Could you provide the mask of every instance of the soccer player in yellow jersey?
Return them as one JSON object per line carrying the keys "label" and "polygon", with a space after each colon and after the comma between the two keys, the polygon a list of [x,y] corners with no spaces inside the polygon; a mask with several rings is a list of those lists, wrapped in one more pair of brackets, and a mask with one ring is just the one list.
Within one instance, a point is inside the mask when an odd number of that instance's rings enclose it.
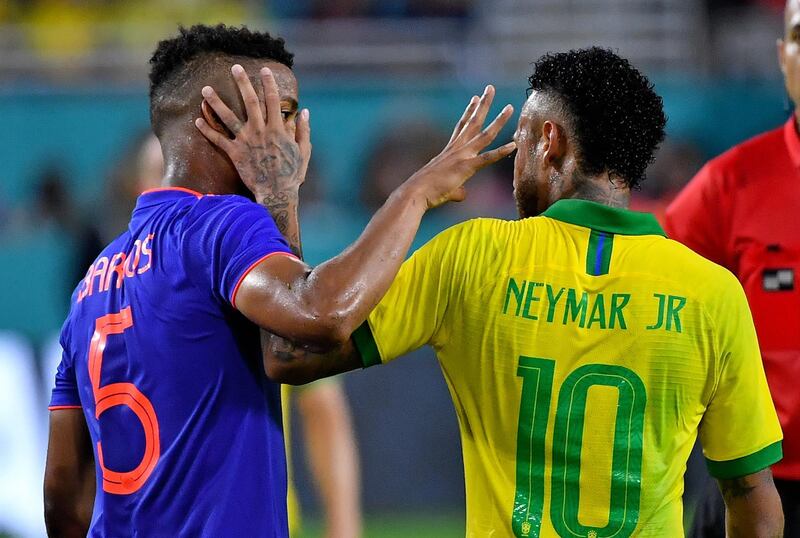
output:
{"label": "soccer player in yellow jersey", "polygon": [[648,80],[625,60],[607,50],[594,48],[544,56],[537,62],[516,131],[515,194],[522,220],[511,222],[488,219],[473,220],[445,231],[413,255],[402,267],[391,288],[350,341],[322,356],[273,336],[266,350],[268,371],[275,378],[299,383],[338,371],[384,363],[426,344],[435,348],[460,421],[466,480],[468,537],[682,537],[683,474],[691,448],[699,434],[710,472],[718,479],[727,505],[727,532],[730,537],[773,537],[782,535],[783,516],[768,466],[781,459],[781,431],[766,383],[749,309],[740,285],[730,273],[666,237],[653,216],[627,210],[631,188],[636,187],[664,134],[663,103]]}

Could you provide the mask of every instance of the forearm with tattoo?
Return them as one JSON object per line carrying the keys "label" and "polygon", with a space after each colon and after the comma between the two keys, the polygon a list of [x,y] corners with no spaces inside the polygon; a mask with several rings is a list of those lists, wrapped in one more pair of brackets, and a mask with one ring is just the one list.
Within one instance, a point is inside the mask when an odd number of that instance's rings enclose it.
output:
{"label": "forearm with tattoo", "polygon": [[306,383],[362,367],[361,358],[353,344],[349,341],[335,349],[322,353],[318,353],[308,347],[299,345],[281,337],[272,334],[266,331],[262,331],[262,348],[265,370],[270,378],[279,379],[284,383],[296,385]]}
{"label": "forearm with tattoo", "polygon": [[304,179],[306,165],[297,145],[286,140],[275,142],[269,142],[265,144],[248,144],[247,165],[238,165],[237,168],[244,182],[250,186],[256,196],[257,202],[266,207],[272,216],[279,230],[289,243],[291,249],[298,257],[302,258],[299,223],[297,215],[299,200],[299,187]]}
{"label": "forearm with tattoo", "polygon": [[742,478],[733,478],[735,479],[721,480],[719,482],[719,486],[724,499],[727,503],[731,503],[740,498],[745,497],[758,487],[759,483],[754,483],[752,479]]}
{"label": "forearm with tattoo", "polygon": [[[288,242],[291,250],[298,258],[303,259],[298,213],[299,207],[299,192],[298,188],[304,178],[297,182],[297,175],[305,172],[300,154],[295,147],[284,144],[289,148],[282,152],[283,159],[273,154],[268,154],[260,160],[258,168],[261,172],[256,182],[261,188],[263,193],[256,200],[269,211],[278,229]],[[261,330],[262,350],[266,357],[271,349],[276,349],[286,345],[295,346],[289,342],[263,329]]]}
{"label": "forearm with tattoo", "polygon": [[775,538],[783,536],[783,516],[780,499],[775,488],[770,470],[766,469],[759,472],[737,478],[717,480],[726,505],[726,521],[727,537],[732,538]]}
{"label": "forearm with tattoo", "polygon": [[299,205],[299,195],[296,189],[290,188],[282,191],[272,192],[262,195],[258,201],[262,205],[267,208],[274,220],[278,229],[288,242],[293,253],[297,256],[302,259],[302,247],[300,233],[298,213]]}

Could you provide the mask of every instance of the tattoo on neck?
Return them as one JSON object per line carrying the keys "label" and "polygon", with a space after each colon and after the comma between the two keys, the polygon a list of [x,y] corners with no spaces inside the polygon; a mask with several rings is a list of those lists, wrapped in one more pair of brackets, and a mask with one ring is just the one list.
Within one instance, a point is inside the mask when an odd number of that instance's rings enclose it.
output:
{"label": "tattoo on neck", "polygon": [[611,207],[624,208],[628,206],[630,201],[630,193],[627,188],[619,187],[612,181],[598,181],[590,179],[582,179],[578,182],[578,186],[575,192],[575,197],[600,203]]}

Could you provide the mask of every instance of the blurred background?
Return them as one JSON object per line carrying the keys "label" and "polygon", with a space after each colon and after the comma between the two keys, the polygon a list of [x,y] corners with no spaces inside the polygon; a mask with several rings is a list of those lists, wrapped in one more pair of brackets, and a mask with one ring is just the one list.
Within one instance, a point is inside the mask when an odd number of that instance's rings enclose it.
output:
{"label": "blurred background", "polygon": [[[658,214],[707,159],[750,136],[783,123],[789,112],[776,57],[775,41],[782,33],[783,0],[97,0],[0,0],[0,283],[0,438],[0,536],[43,536],[41,491],[49,391],[59,354],[57,335],[72,289],[101,247],[124,229],[138,191],[147,151],[159,151],[148,143],[147,60],[157,40],[175,33],[178,24],[215,23],[243,24],[283,36],[294,53],[302,106],[312,110],[314,155],[303,195],[303,237],[307,260],[313,265],[335,254],[357,237],[370,215],[394,187],[439,151],[468,99],[490,82],[498,85],[497,111],[505,102],[522,105],[533,60],[545,52],[595,45],[615,48],[652,78],[667,107],[669,136],[633,206]],[[344,376],[361,456],[367,536],[463,536],[464,489],[457,421],[432,350],[425,349],[390,365]],[[467,202],[441,209],[427,216],[417,246],[450,224],[478,216],[514,218],[511,159],[472,179]],[[296,481],[307,520],[305,535],[314,537],[319,509],[304,463],[301,428],[295,428]],[[687,478],[688,516],[698,470],[691,468]]]}

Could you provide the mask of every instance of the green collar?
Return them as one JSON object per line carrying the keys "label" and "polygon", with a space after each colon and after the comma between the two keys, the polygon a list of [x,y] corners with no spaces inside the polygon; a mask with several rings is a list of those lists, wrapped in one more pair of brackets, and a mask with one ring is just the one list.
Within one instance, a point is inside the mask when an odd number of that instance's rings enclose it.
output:
{"label": "green collar", "polygon": [[637,212],[625,209],[614,208],[598,203],[586,200],[576,199],[561,199],[550,206],[542,215],[556,220],[605,232],[623,235],[660,235],[666,237],[665,233],[653,215],[648,213]]}

